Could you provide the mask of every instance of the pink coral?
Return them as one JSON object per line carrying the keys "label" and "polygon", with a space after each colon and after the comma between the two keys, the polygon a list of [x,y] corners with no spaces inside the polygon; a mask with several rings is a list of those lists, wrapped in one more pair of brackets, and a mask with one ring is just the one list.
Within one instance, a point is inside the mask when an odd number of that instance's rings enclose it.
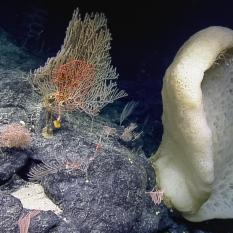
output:
{"label": "pink coral", "polygon": [[12,148],[23,149],[28,148],[31,143],[31,137],[29,132],[25,127],[20,124],[16,123],[12,123],[1,127],[0,130],[0,147]]}

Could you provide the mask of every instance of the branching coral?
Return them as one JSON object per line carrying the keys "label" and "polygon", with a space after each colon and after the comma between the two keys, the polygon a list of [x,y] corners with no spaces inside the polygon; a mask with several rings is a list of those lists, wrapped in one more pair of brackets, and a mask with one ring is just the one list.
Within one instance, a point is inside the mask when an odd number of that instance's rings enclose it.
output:
{"label": "branching coral", "polygon": [[37,69],[29,75],[29,79],[34,88],[43,98],[43,103],[48,113],[44,135],[51,133],[51,128],[49,125],[54,113],[58,113],[58,118],[54,121],[54,126],[60,127],[61,112],[68,111],[77,109],[85,112],[91,116],[96,116],[105,105],[127,95],[124,91],[119,91],[115,82],[118,77],[116,69],[112,67],[110,53],[109,54],[111,37],[107,24],[106,17],[102,14],[86,14],[84,20],[82,20],[77,8],[74,13],[67,29],[65,40],[60,50],[55,57],[49,58],[45,66]]}

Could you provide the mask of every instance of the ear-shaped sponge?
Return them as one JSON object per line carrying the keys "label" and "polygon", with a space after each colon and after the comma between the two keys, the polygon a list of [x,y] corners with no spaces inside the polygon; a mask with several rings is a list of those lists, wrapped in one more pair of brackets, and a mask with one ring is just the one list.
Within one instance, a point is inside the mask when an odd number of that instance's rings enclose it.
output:
{"label": "ear-shaped sponge", "polygon": [[[163,119],[164,132],[161,144],[157,152],[152,158],[152,162],[156,172],[158,185],[165,194],[165,201],[174,207],[182,213],[184,217],[192,221],[200,221],[213,218],[233,218],[233,102],[233,61],[230,50],[233,46],[233,31],[227,28],[215,26],[207,28],[193,35],[181,48],[178,52],[174,60],[167,70],[165,74],[162,93],[163,103]],[[217,59],[226,52],[227,56],[223,59]]]}

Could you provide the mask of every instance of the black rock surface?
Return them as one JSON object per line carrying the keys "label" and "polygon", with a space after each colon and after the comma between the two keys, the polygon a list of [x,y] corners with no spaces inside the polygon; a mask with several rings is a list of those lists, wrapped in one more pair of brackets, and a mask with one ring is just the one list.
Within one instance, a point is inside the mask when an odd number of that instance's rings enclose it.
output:
{"label": "black rock surface", "polygon": [[[1,205],[0,212],[0,232],[6,232],[8,233],[19,232],[19,229],[18,222],[20,218],[29,212],[29,210],[23,209],[23,207],[20,201],[16,198],[10,195],[0,193],[0,207]],[[47,232],[52,228],[57,225],[60,221],[60,219],[51,211],[41,211],[38,215],[33,218],[30,223],[29,232],[38,233],[43,233]]]}
{"label": "black rock surface", "polygon": [[[4,226],[5,232],[17,232],[17,222],[20,216],[30,210],[24,210],[20,202],[9,194],[17,189],[31,182],[40,181],[48,197],[64,211],[58,217],[53,213],[43,211],[31,221],[29,232],[110,232],[156,232],[161,218],[161,214],[155,214],[164,207],[155,206],[146,192],[147,189],[152,189],[155,181],[154,173],[139,145],[132,150],[124,146],[120,137],[125,128],[115,123],[111,123],[110,119],[103,116],[96,117],[94,121],[84,114],[76,112],[63,116],[61,129],[55,130],[53,139],[44,139],[41,134],[41,130],[44,125],[44,112],[41,106],[40,97],[35,94],[27,80],[27,74],[26,70],[34,67],[36,59],[21,51],[11,43],[7,43],[6,35],[1,31],[0,40],[4,40],[4,46],[0,47],[6,55],[2,57],[2,67],[0,71],[0,126],[13,122],[24,122],[27,128],[31,130],[32,144],[30,148],[24,151],[3,150],[0,167],[1,191],[0,201],[5,201],[6,197],[10,200],[1,211],[0,224],[5,224],[4,212],[8,209],[8,213],[14,213],[9,221],[10,231],[8,225]],[[42,168],[48,169],[45,173],[35,172],[33,177],[35,181],[22,181],[27,177],[31,164],[34,170],[39,162]],[[10,66],[7,62],[13,55],[17,50],[17,58],[22,52],[20,64],[18,58],[10,62]],[[109,135],[105,133],[106,127],[114,128],[114,133]]]}

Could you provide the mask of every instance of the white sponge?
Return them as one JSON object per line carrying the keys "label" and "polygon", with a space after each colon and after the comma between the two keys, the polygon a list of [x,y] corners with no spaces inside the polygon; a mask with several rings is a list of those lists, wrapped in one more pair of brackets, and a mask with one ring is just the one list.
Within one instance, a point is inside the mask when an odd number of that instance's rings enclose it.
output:
{"label": "white sponge", "polygon": [[233,45],[233,31],[227,28],[221,27],[210,27],[193,35],[182,47],[178,52],[174,60],[166,72],[164,79],[162,94],[163,100],[163,118],[164,132],[161,144],[157,152],[152,158],[153,165],[156,171],[158,186],[164,191],[167,202],[183,213],[184,217],[192,221],[200,221],[213,218],[233,218],[233,189],[227,202],[222,194],[229,191],[233,185],[233,146],[231,141],[233,137],[233,75],[233,66],[231,63],[231,58],[226,57],[218,65],[216,61],[220,54],[225,54]]}

